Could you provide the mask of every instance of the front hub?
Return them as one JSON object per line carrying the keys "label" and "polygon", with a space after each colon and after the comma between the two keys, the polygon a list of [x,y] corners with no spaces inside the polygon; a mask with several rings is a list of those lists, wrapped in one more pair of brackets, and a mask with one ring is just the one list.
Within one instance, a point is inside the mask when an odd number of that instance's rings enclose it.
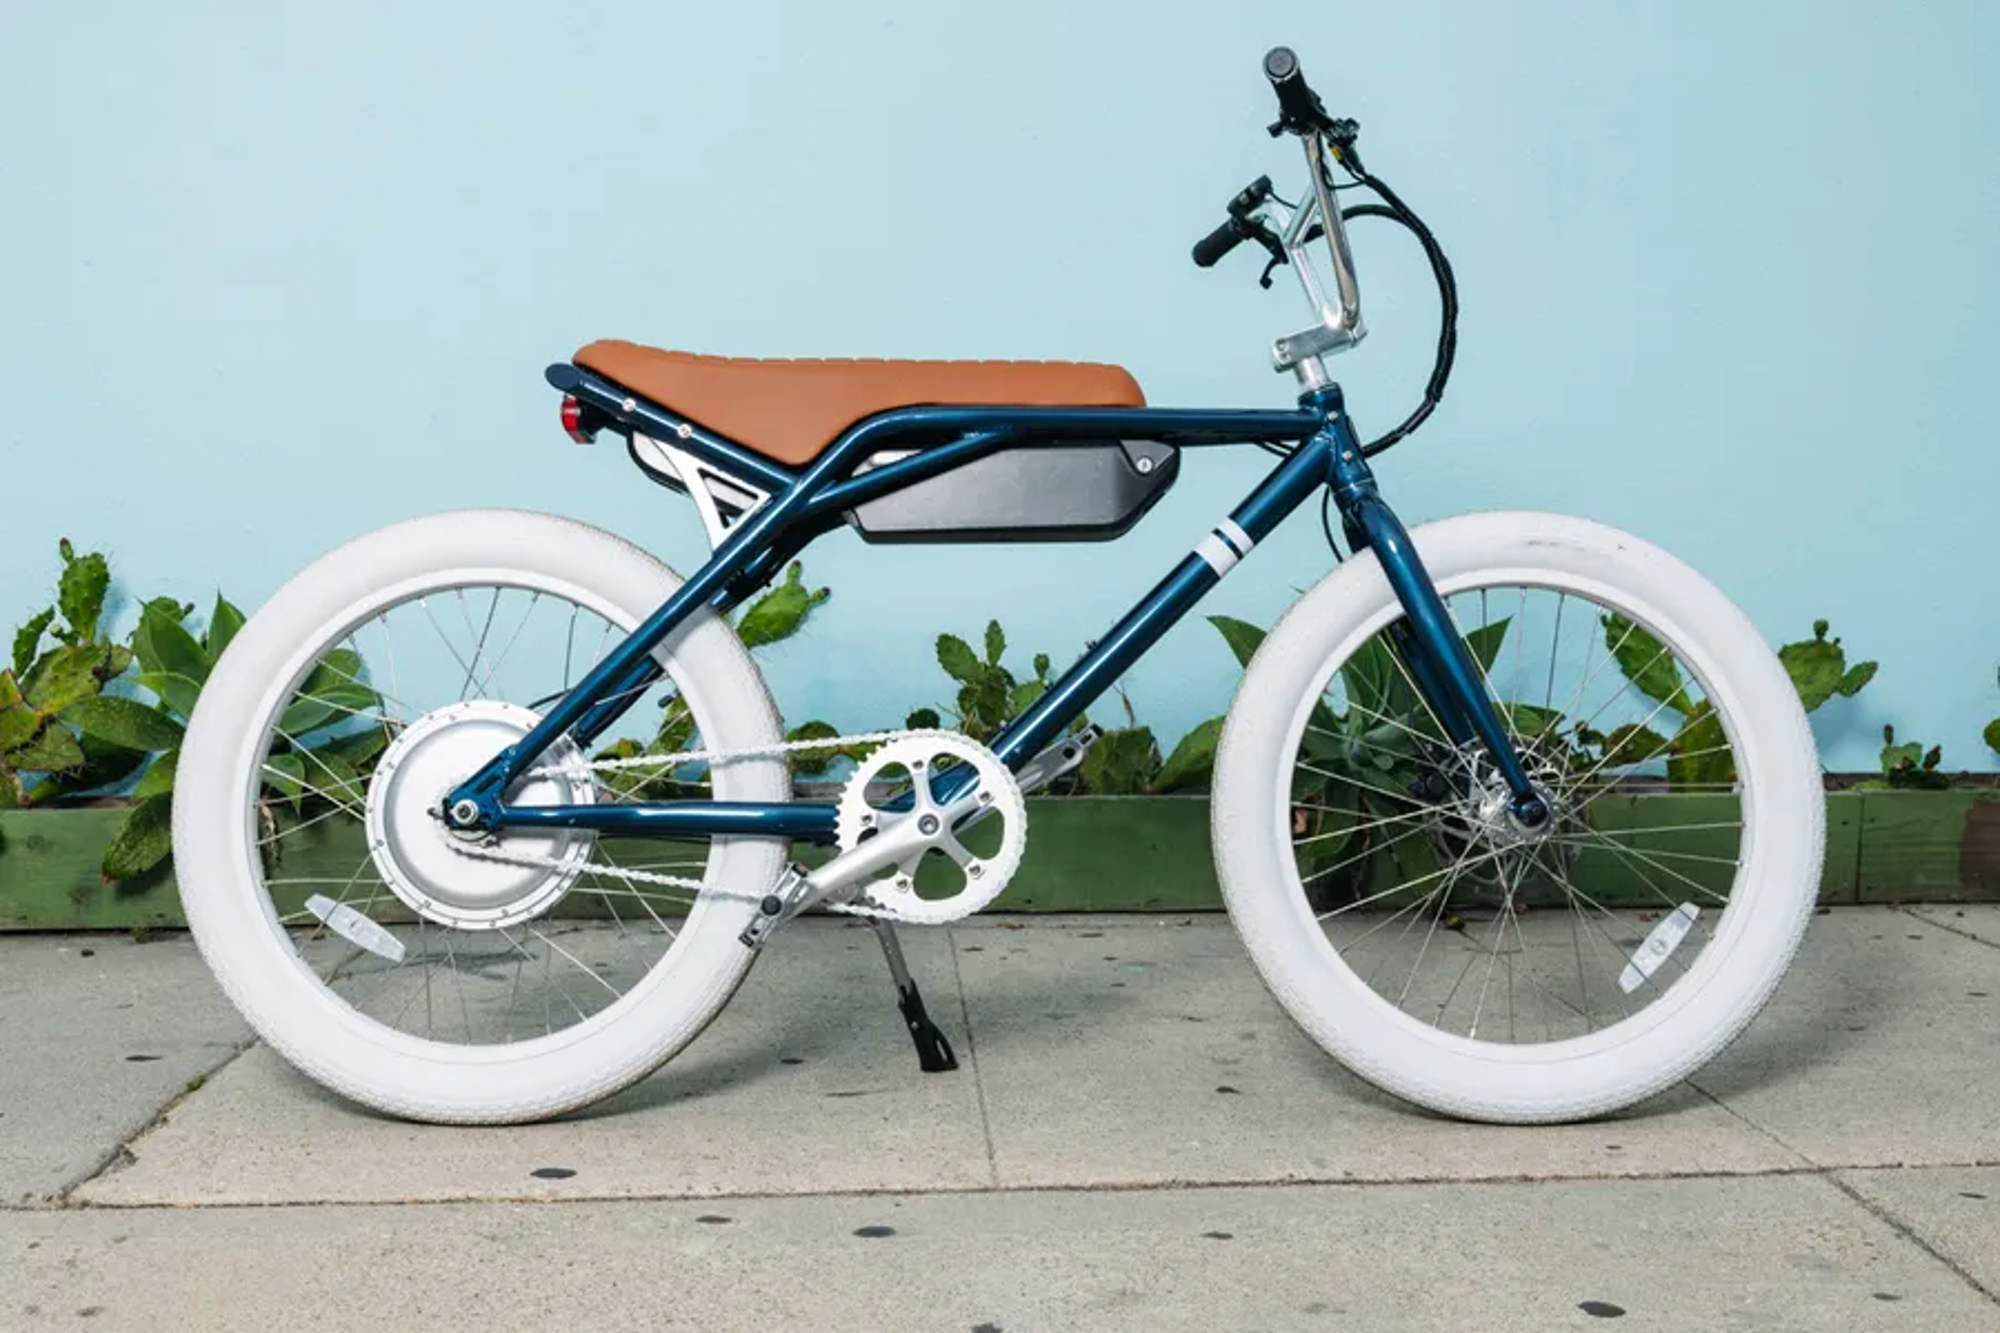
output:
{"label": "front hub", "polygon": [[[404,730],[384,753],[369,787],[366,822],[371,856],[385,884],[397,898],[427,921],[464,930],[499,930],[544,914],[567,892],[589,863],[596,835],[587,830],[563,829],[531,834],[511,831],[495,842],[484,833],[454,831],[446,826],[440,808],[446,795],[500,751],[528,734],[541,720],[532,710],[501,701],[468,701],[435,710]],[[552,744],[535,766],[506,796],[512,806],[594,804],[595,782],[582,753],[565,737]],[[474,848],[490,850],[494,855],[474,855]]]}

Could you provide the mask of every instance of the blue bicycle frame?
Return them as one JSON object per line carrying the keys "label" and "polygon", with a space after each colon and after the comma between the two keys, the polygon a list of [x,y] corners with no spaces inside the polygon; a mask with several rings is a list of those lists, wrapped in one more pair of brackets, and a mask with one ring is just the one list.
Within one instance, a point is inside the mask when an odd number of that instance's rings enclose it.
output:
{"label": "blue bicycle frame", "polygon": [[[586,745],[610,726],[662,672],[652,652],[674,629],[704,605],[726,610],[758,590],[809,542],[840,524],[853,506],[948,471],[997,450],[1090,440],[1154,440],[1186,446],[1292,441],[1297,445],[1215,529],[992,744],[999,758],[1015,771],[1059,735],[1210,591],[1232,567],[1321,487],[1330,487],[1351,546],[1374,551],[1407,615],[1392,628],[1392,639],[1423,699],[1453,744],[1480,743],[1513,794],[1516,815],[1531,826],[1547,818],[1547,808],[1527,777],[1476,664],[1399,521],[1382,499],[1334,384],[1308,391],[1295,411],[1126,408],[908,407],[882,413],[855,424],[807,467],[795,471],[689,422],[578,366],[551,366],[547,378],[608,427],[671,440],[695,457],[769,489],[771,498],[730,529],[707,563],[555,705],[536,728],[448,795],[443,813],[458,828],[581,828],[625,836],[686,837],[753,835],[826,843],[834,840],[835,807],[818,803],[748,803],[701,800],[595,805],[515,806],[503,795],[558,736]],[[915,447],[908,457],[853,475],[872,454]]]}

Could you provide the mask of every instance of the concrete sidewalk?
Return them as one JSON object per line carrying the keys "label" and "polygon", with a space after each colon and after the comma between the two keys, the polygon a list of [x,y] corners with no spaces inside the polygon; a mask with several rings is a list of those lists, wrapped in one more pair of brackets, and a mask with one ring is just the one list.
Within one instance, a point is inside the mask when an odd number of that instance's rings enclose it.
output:
{"label": "concrete sidewalk", "polygon": [[1458,1125],[1409,1110],[1351,1077],[1299,1035],[1268,997],[1223,917],[985,919],[946,931],[905,931],[912,966],[965,1066],[950,1076],[918,1074],[872,936],[839,921],[805,921],[785,933],[711,1031],[656,1078],[580,1116],[556,1124],[469,1131],[386,1122],[334,1100],[249,1041],[186,941],[85,937],[0,938],[0,1257],[0,1328],[599,1327],[990,1329],[1584,1328],[1789,1329],[2000,1329],[2000,1057],[2000,909],[1845,909],[1816,919],[1800,963],[1766,1016],[1695,1081],[1611,1122],[1535,1129]]}

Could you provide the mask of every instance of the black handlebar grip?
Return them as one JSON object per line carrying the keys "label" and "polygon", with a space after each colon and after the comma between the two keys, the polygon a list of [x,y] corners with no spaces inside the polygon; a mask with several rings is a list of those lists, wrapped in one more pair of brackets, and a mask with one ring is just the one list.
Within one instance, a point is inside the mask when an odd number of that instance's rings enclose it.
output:
{"label": "black handlebar grip", "polygon": [[1264,71],[1277,96],[1283,121],[1287,128],[1305,130],[1321,127],[1327,118],[1319,98],[1305,81],[1297,56],[1289,47],[1280,46],[1272,49],[1264,59]]}
{"label": "black handlebar grip", "polygon": [[1211,267],[1235,248],[1247,237],[1233,218],[1218,226],[1193,247],[1192,256],[1196,265],[1203,268]]}

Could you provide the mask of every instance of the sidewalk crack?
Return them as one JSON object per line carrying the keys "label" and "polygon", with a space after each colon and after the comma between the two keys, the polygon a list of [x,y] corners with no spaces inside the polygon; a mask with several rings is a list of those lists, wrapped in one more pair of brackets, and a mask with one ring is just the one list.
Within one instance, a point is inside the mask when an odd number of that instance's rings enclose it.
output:
{"label": "sidewalk crack", "polygon": [[123,1138],[95,1161],[85,1173],[46,1199],[47,1207],[60,1209],[82,1206],[73,1198],[77,1191],[106,1176],[129,1166],[137,1160],[131,1146],[163,1125],[170,1115],[206,1086],[211,1079],[258,1043],[258,1039],[252,1035],[237,1044],[212,1065],[198,1071],[178,1093],[159,1109],[151,1119]]}
{"label": "sidewalk crack", "polygon": [[[1915,905],[1899,905],[1896,910],[1921,924],[1934,927],[1989,948],[2000,949],[2000,941],[1991,940],[1975,933],[1971,929],[1952,925],[1948,922],[1919,914],[1915,909]],[[1947,906],[1951,904],[1925,904],[1934,908]]]}
{"label": "sidewalk crack", "polygon": [[2000,1305],[2000,1294],[1983,1284],[1962,1266],[1930,1243],[1888,1209],[1875,1203],[1832,1172],[1828,1172],[1825,1177],[1830,1184],[1901,1237],[1935,1260],[1993,1304]]}

